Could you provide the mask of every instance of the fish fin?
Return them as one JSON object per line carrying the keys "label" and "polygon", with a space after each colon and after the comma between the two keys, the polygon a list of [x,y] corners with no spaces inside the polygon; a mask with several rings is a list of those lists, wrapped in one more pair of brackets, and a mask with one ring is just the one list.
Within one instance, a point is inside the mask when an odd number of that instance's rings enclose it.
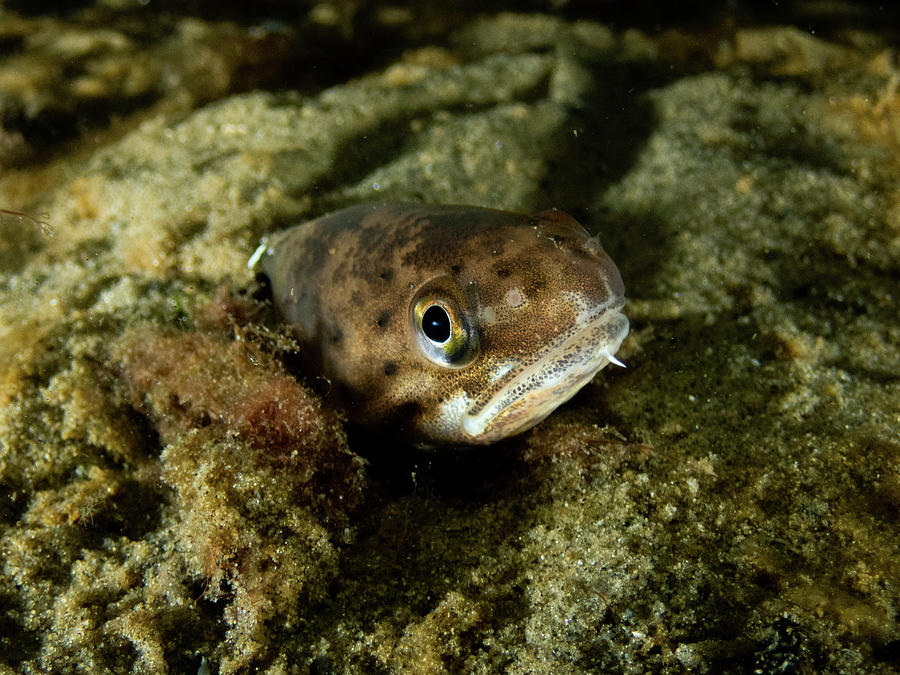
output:
{"label": "fish fin", "polygon": [[266,252],[268,248],[268,236],[264,236],[261,240],[260,244],[249,259],[247,265],[248,269],[254,270],[259,261]]}

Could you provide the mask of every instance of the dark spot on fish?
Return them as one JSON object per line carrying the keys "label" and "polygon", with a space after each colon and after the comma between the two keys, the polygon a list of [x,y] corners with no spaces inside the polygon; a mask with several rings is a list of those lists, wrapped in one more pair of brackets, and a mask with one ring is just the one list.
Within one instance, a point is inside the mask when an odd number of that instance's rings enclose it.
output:
{"label": "dark spot on fish", "polygon": [[461,269],[461,265],[457,264],[455,264],[451,266],[451,270],[454,275],[458,275],[460,273]]}
{"label": "dark spot on fish", "polygon": [[498,278],[503,279],[508,278],[510,275],[510,271],[507,269],[499,269],[495,271],[498,277]]}
{"label": "dark spot on fish", "polygon": [[379,276],[383,281],[390,282],[393,278],[393,272],[390,270],[385,270],[379,274]]}
{"label": "dark spot on fish", "polygon": [[391,315],[391,311],[385,310],[377,318],[376,322],[379,328],[385,327],[390,319]]}
{"label": "dark spot on fish", "polygon": [[331,339],[331,343],[335,345],[339,343],[343,340],[343,332],[339,329],[332,334]]}
{"label": "dark spot on fish", "polygon": [[384,363],[384,374],[387,376],[391,376],[397,373],[397,365],[393,362],[389,361]]}

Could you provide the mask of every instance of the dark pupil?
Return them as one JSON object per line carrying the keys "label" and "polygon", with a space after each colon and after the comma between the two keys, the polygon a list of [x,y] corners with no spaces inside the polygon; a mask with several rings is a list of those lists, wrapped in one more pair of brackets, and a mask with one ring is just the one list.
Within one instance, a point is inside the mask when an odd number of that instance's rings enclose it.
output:
{"label": "dark pupil", "polygon": [[450,318],[447,312],[444,308],[437,305],[432,305],[424,312],[422,320],[422,326],[424,334],[432,341],[438,343],[442,343],[448,340],[451,334],[451,323]]}

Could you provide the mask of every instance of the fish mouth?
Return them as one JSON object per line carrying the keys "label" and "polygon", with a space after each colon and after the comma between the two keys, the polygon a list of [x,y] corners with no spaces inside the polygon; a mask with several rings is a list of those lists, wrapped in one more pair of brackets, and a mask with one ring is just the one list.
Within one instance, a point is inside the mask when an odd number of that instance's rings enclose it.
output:
{"label": "fish mouth", "polygon": [[527,360],[515,365],[503,377],[472,401],[462,418],[462,429],[473,443],[488,443],[525,431],[541,421],[560,405],[568,400],[593,378],[597,372],[611,362],[622,365],[614,355],[628,334],[629,322],[619,307],[603,307],[587,316],[579,317],[573,329],[560,336]]}

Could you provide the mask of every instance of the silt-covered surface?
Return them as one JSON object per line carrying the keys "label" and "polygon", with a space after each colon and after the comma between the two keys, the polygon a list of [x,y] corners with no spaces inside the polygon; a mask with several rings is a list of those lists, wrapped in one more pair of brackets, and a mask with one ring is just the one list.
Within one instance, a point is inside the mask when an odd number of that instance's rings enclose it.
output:
{"label": "silt-covered surface", "polygon": [[[56,19],[0,10],[3,36],[0,206],[28,210],[39,219],[0,215],[0,667],[16,672],[223,672],[319,673],[368,672],[894,672],[900,669],[900,304],[900,76],[888,37],[866,27],[816,36],[792,26],[742,27],[739,20],[654,31],[566,16],[499,14],[413,20],[409,10],[318,4],[294,22],[154,15],[111,2]],[[341,412],[328,407],[315,373],[293,373],[291,348],[246,262],[262,235],[343,206],[372,200],[464,203],[522,211],[562,207],[598,234],[625,279],[632,332],[619,354],[629,368],[603,371],[583,392],[532,431],[489,448],[436,454],[381,444],[345,426]],[[335,68],[332,45],[355,57]],[[365,30],[396,39],[388,49]]]}

